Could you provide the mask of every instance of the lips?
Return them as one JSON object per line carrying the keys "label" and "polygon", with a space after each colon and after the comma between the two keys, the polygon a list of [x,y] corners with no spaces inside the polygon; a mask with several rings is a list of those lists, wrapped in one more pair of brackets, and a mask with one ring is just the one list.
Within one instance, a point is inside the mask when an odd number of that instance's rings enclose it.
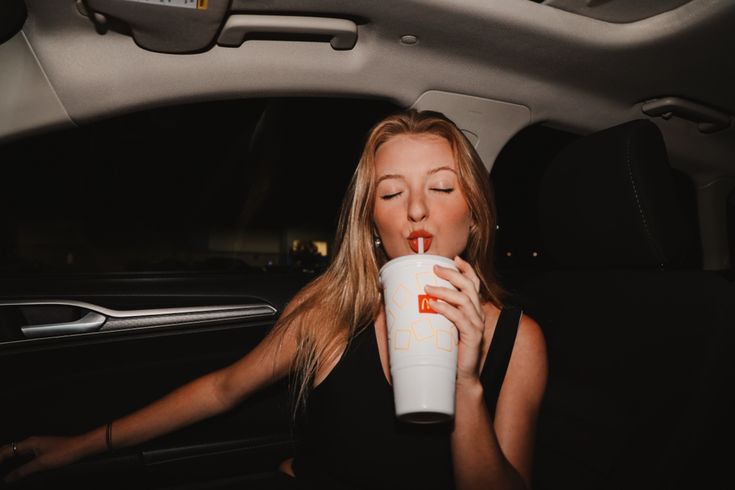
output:
{"label": "lips", "polygon": [[414,253],[419,253],[419,238],[424,238],[424,252],[428,252],[430,248],[433,236],[433,235],[424,230],[417,230],[412,232],[408,237],[409,246]]}

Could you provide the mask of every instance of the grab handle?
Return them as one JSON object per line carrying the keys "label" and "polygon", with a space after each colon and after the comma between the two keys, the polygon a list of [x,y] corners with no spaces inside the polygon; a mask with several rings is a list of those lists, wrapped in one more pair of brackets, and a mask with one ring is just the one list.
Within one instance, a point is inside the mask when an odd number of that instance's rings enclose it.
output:
{"label": "grab handle", "polygon": [[674,115],[698,123],[698,128],[701,133],[711,133],[725,129],[729,127],[731,123],[731,118],[729,114],[723,112],[693,101],[686,99],[672,96],[653,100],[644,103],[641,108],[644,113],[650,116],[659,116],[667,119]]}
{"label": "grab handle", "polygon": [[352,21],[344,19],[300,16],[253,15],[238,14],[232,15],[228,18],[218,39],[218,44],[222,46],[237,47],[243,43],[247,35],[253,33],[302,35],[320,35],[329,36],[332,48],[336,50],[349,50],[355,46],[357,38],[357,25]]}

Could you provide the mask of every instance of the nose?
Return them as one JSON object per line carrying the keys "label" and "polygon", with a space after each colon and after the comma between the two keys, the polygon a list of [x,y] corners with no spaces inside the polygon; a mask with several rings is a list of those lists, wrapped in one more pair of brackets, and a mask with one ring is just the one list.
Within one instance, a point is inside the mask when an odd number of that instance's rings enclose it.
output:
{"label": "nose", "polygon": [[408,204],[408,217],[411,222],[420,222],[428,216],[428,208],[423,194],[419,192],[412,192]]}

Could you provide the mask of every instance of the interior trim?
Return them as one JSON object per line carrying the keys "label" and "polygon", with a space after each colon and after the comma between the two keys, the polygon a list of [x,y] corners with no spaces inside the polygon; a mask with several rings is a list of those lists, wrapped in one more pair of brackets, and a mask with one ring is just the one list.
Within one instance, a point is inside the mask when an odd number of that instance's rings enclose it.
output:
{"label": "interior trim", "polygon": [[278,312],[275,308],[267,304],[250,304],[185,307],[126,310],[116,310],[77,300],[50,300],[7,301],[0,301],[0,307],[7,306],[18,306],[51,305],[77,307],[97,312],[109,318],[132,318],[165,315],[181,315],[206,312],[219,313],[230,310],[240,310],[248,316],[273,316]]}

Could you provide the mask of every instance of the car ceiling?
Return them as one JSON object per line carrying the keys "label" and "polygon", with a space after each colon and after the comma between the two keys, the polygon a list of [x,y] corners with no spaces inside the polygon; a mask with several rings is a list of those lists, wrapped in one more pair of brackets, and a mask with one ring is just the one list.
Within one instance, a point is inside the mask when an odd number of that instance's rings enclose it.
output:
{"label": "car ceiling", "polygon": [[[651,15],[633,22],[609,22],[595,17],[595,5],[621,14],[631,2],[585,0],[575,13],[574,1],[488,0],[234,0],[208,0],[212,8],[228,3],[230,13],[313,16],[348,19],[357,23],[357,41],[353,49],[335,50],[328,43],[250,38],[238,47],[219,46],[213,41],[202,50],[180,54],[147,50],[120,22],[100,35],[73,0],[26,0],[28,16],[22,31],[0,47],[0,65],[14,69],[0,71],[0,87],[5,95],[0,102],[0,141],[57,125],[85,123],[120,113],[156,106],[202,100],[273,96],[338,96],[383,98],[410,107],[427,91],[450,92],[526,106],[530,115],[526,124],[542,122],[555,127],[585,133],[644,116],[640,105],[652,99],[671,96],[682,97],[726,114],[728,120],[735,111],[735,59],[730,52],[735,43],[735,2],[724,0],[659,1],[657,10],[630,12],[634,18]],[[669,119],[655,118],[669,146],[673,164],[707,180],[726,174],[735,175],[735,131],[732,127],[712,133],[701,133],[694,122],[675,116]],[[93,6],[131,4],[161,16],[158,6],[122,0],[85,0]],[[45,82],[26,74],[24,78],[16,73],[39,70]],[[403,36],[414,35],[419,41],[413,45],[400,42]],[[149,36],[156,27],[147,26]]]}

